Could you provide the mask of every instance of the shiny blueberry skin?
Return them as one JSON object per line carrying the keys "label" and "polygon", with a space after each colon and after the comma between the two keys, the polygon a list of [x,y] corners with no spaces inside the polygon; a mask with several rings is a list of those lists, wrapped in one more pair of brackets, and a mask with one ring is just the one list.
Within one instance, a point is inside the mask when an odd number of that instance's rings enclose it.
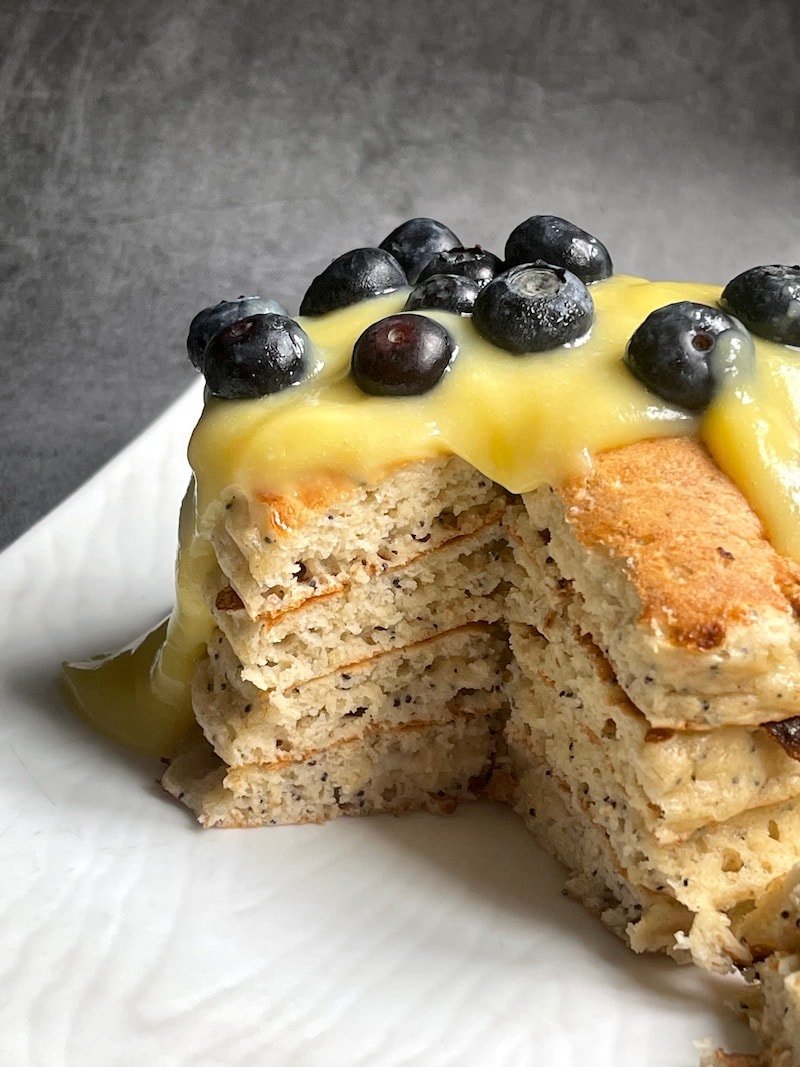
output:
{"label": "shiny blueberry skin", "polygon": [[456,352],[456,345],[447,330],[437,322],[424,316],[412,314],[397,314],[382,319],[368,327],[355,342],[352,356],[351,373],[357,385],[367,394],[379,396],[407,396],[425,394],[438,383],[450,364]]}
{"label": "shiny blueberry skin", "polygon": [[366,247],[349,251],[338,257],[320,274],[311,283],[303,298],[300,308],[300,315],[319,315],[357,302],[363,299],[391,292],[407,284],[406,275],[398,261],[388,252],[378,248]]}
{"label": "shiny blueberry skin", "polygon": [[707,406],[713,397],[716,385],[713,358],[719,336],[726,331],[740,329],[739,324],[718,309],[690,301],[680,301],[654,310],[638,327],[629,340],[623,360],[630,370],[646,387],[671,404],[693,411],[700,411]]}
{"label": "shiny blueberry skin", "polygon": [[583,282],[569,271],[543,263],[517,265],[499,275],[479,292],[473,312],[473,322],[480,333],[495,345],[517,355],[544,351],[578,339],[588,332],[594,318],[594,306],[591,296]]}
{"label": "shiny blueberry skin", "polygon": [[286,310],[276,301],[255,296],[241,296],[235,301],[221,301],[215,305],[203,309],[194,317],[190,325],[186,343],[191,362],[202,371],[203,367],[203,355],[212,337],[222,329],[244,318],[258,314],[270,314],[287,315]]}
{"label": "shiny blueberry skin", "polygon": [[418,281],[422,282],[437,274],[445,274],[462,276],[470,278],[481,286],[486,285],[503,267],[502,261],[496,256],[479,246],[468,248],[459,247],[439,252],[432,257],[419,275]]}
{"label": "shiny blueberry skin", "polygon": [[226,399],[252,399],[278,392],[300,381],[308,366],[312,343],[298,324],[288,316],[269,313],[251,316],[236,322],[216,334],[206,349],[203,362],[207,386],[212,395]]}
{"label": "shiny blueberry skin", "polygon": [[529,218],[516,227],[509,236],[505,249],[506,266],[542,261],[569,270],[587,285],[611,276],[613,272],[613,265],[607,249],[599,240],[567,220],[555,216],[537,215]]}
{"label": "shiny blueberry skin", "polygon": [[740,274],[727,284],[720,299],[721,307],[742,321],[746,327],[759,336],[778,343],[800,346],[800,265],[766,265],[752,268]]}
{"label": "shiny blueberry skin", "polygon": [[479,284],[471,279],[463,276],[442,274],[431,276],[416,286],[409,295],[404,310],[409,311],[424,309],[442,310],[461,315],[471,315],[480,288]]}
{"label": "shiny blueberry skin", "polygon": [[422,270],[436,253],[461,246],[461,241],[448,227],[434,219],[421,217],[407,220],[390,233],[380,244],[380,248],[390,253],[398,261],[405,271],[409,282],[414,283]]}

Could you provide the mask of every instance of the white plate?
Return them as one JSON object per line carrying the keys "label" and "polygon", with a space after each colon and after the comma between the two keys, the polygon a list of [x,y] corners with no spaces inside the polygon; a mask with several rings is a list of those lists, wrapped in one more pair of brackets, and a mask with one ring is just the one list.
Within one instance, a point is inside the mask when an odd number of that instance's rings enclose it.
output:
{"label": "white plate", "polygon": [[7,1065],[285,1065],[329,1067],[419,1065],[540,1065],[550,1067],[687,1067],[698,1062],[693,1040],[706,1036],[730,1048],[747,1048],[747,1031],[720,1005],[730,986],[666,960],[635,957],[559,891],[564,874],[534,844],[511,812],[477,804],[448,817],[343,819],[324,827],[201,832],[186,811],[163,796],[155,785],[158,763],[129,755],[89,733],[62,705],[57,682],[59,662],[120,645],[156,620],[169,607],[178,505],[187,475],[184,445],[200,404],[199,385],[71,498],[0,556],[0,740],[4,760],[0,785],[0,1064]]}

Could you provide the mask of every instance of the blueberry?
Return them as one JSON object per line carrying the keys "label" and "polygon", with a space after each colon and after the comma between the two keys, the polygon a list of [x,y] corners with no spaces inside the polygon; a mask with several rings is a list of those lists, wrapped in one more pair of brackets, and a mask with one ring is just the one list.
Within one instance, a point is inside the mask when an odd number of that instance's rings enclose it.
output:
{"label": "blueberry", "polygon": [[201,310],[192,320],[186,342],[190,360],[198,369],[202,370],[203,355],[211,338],[222,329],[244,318],[258,314],[270,314],[287,315],[286,310],[276,301],[255,296],[241,296],[235,301],[221,301],[215,305]]}
{"label": "blueberry", "polygon": [[508,238],[505,249],[506,266],[543,261],[569,270],[586,284],[601,280],[612,275],[613,269],[611,258],[605,246],[596,238],[567,220],[555,216],[540,215],[530,217],[515,228]]}
{"label": "blueberry", "polygon": [[478,283],[467,277],[455,275],[442,274],[431,276],[416,286],[410,294],[405,305],[405,310],[430,309],[443,310],[462,315],[471,315],[480,287]]}
{"label": "blueberry", "polygon": [[207,347],[204,358],[204,372],[208,388],[214,396],[227,399],[251,399],[277,392],[298,382],[307,370],[311,348],[310,339],[297,323],[285,315],[268,313],[254,315],[240,320],[216,333]]}
{"label": "blueberry", "polygon": [[721,307],[737,317],[754,333],[766,339],[785,344],[800,346],[800,265],[767,265],[752,268],[738,275],[725,287],[720,300]]}
{"label": "blueberry", "polygon": [[317,315],[358,302],[363,299],[391,292],[407,284],[406,276],[401,266],[393,256],[383,249],[367,247],[355,249],[338,257],[319,275],[311,283],[303,298],[300,308],[300,315]]}
{"label": "blueberry", "polygon": [[717,384],[714,369],[714,356],[718,339],[725,331],[742,330],[737,322],[717,309],[700,303],[681,301],[654,310],[634,332],[627,345],[624,360],[631,372],[649,389],[671,404],[693,411],[700,411],[711,401]]}
{"label": "blueberry", "polygon": [[497,346],[515,354],[539,352],[576,340],[590,329],[594,316],[594,306],[591,296],[582,281],[569,271],[543,263],[517,265],[499,275],[480,292],[473,311],[473,322],[480,333]]}
{"label": "blueberry", "polygon": [[436,274],[448,274],[468,277],[482,286],[488,283],[503,267],[502,262],[498,257],[478,246],[470,248],[456,247],[436,253],[420,273],[417,281],[422,282]]}
{"label": "blueberry", "polygon": [[461,241],[449,228],[434,219],[426,218],[412,218],[394,229],[378,246],[393,255],[405,271],[409,282],[415,282],[421,271],[437,252],[461,246]]}
{"label": "blueberry", "polygon": [[424,394],[435,386],[447,369],[456,352],[455,343],[446,329],[432,319],[417,314],[398,314],[381,319],[367,328],[356,341],[352,355],[351,372],[358,386],[366,393],[379,396],[406,396]]}

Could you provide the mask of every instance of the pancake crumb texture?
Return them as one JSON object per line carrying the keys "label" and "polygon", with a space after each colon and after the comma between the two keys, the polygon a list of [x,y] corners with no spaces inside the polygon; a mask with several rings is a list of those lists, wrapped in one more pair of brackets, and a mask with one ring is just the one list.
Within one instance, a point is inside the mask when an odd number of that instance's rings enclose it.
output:
{"label": "pancake crumb texture", "polygon": [[800,955],[779,954],[771,957],[754,968],[753,975],[757,982],[757,996],[749,1013],[751,1026],[759,1038],[763,1049],[761,1062],[768,1067],[796,1067],[800,1062]]}

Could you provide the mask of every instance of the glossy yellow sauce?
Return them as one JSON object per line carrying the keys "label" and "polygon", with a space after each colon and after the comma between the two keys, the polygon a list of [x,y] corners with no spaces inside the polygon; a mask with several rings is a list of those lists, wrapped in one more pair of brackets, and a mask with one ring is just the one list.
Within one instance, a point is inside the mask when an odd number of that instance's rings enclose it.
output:
{"label": "glossy yellow sauce", "polygon": [[167,756],[192,720],[189,688],[192,669],[213,629],[203,590],[213,555],[203,533],[207,510],[234,486],[250,495],[290,494],[324,475],[374,483],[396,464],[455,453],[513,492],[524,492],[590,468],[592,454],[656,436],[698,435],[758,512],[777,550],[800,559],[800,352],[755,338],[754,350],[727,349],[723,383],[713,404],[700,420],[665,404],[634,379],[621,361],[629,336],[653,309],[683,299],[715,305],[721,292],[717,286],[686,283],[657,283],[618,275],[590,287],[597,316],[584,340],[540,354],[514,357],[485,341],[467,318],[439,312],[422,312],[446,326],[458,346],[457,357],[437,387],[419,398],[377,398],[362,393],[347,375],[353,343],[369,324],[404,307],[407,289],[313,318],[297,319],[314,344],[317,372],[306,381],[275,396],[249,401],[208,400],[188,447],[194,478],[182,508],[175,608],[166,628],[118,656],[64,668],[72,705],[93,727],[140,750]]}

